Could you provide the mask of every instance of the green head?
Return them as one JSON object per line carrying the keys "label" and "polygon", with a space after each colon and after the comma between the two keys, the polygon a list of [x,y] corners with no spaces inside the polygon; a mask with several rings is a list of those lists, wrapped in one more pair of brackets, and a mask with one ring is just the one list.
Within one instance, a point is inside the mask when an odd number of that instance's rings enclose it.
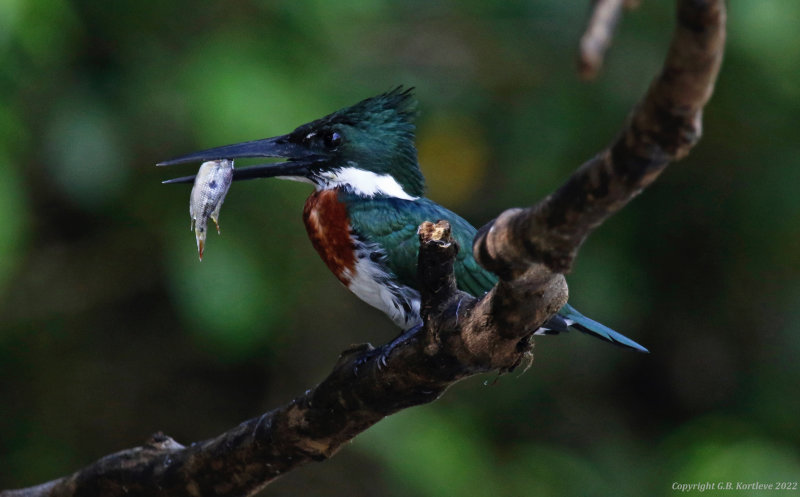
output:
{"label": "green head", "polygon": [[[278,177],[310,182],[318,189],[344,187],[366,196],[383,195],[405,198],[421,197],[424,190],[424,179],[419,168],[414,140],[414,118],[416,114],[416,102],[410,89],[399,88],[365,100],[299,127],[287,135],[220,147],[183,156],[158,164],[169,165],[180,163],[251,157],[280,157],[289,159],[285,162],[235,169],[234,180],[262,177]],[[193,181],[192,177],[172,181]]]}

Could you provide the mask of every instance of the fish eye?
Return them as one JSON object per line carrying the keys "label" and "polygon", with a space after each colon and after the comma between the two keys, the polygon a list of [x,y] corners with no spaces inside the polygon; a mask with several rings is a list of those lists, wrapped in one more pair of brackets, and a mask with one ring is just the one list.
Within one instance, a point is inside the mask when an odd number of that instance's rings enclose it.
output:
{"label": "fish eye", "polygon": [[335,131],[331,131],[325,135],[325,143],[326,147],[331,148],[336,148],[341,144],[342,140],[341,134]]}

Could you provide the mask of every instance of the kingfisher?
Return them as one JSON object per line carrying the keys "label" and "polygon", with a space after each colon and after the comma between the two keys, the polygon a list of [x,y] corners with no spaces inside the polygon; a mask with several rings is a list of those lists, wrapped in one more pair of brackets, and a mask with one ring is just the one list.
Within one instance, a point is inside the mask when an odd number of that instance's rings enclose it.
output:
{"label": "kingfisher", "polygon": [[[161,162],[159,166],[242,158],[280,158],[286,161],[233,169],[233,181],[272,177],[303,182],[313,186],[314,191],[305,202],[303,218],[310,241],[326,265],[342,284],[363,301],[384,313],[406,333],[422,326],[419,284],[417,278],[418,226],[426,221],[448,220],[452,236],[461,247],[471,247],[477,230],[460,216],[423,196],[425,184],[414,145],[416,104],[412,88],[398,88],[365,100],[298,127],[288,134],[208,149]],[[582,314],[566,303],[560,310],[533,334],[558,334],[573,328],[611,343],[642,352],[648,352],[645,347]],[[460,250],[453,265],[458,289],[480,298],[497,283],[498,277],[478,264],[470,250]],[[164,183],[188,183],[194,181],[194,176],[185,176]]]}

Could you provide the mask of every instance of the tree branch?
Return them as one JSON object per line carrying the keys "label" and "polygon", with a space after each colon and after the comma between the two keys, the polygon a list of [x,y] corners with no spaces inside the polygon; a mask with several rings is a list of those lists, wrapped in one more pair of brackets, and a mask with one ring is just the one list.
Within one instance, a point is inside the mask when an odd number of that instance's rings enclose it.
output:
{"label": "tree branch", "polygon": [[560,189],[529,209],[509,209],[479,232],[472,250],[479,261],[502,279],[484,298],[477,299],[456,289],[452,268],[457,249],[446,222],[421,225],[418,276],[421,284],[423,329],[377,349],[367,344],[344,351],[330,374],[321,384],[287,404],[247,421],[217,437],[185,447],[163,434],[156,434],[146,445],[109,455],[67,477],[31,488],[0,492],[0,497],[74,496],[78,495],[145,496],[252,495],[278,476],[308,462],[328,459],[345,443],[382,418],[404,408],[433,401],[458,380],[481,372],[513,370],[530,352],[530,335],[566,302],[567,290],[564,278],[586,236],[654,180],[670,161],[683,157],[699,138],[702,107],[710,97],[722,56],[725,16],[723,0],[679,0],[678,23],[664,68],[615,141],[599,155],[582,165]]}
{"label": "tree branch", "polygon": [[592,11],[585,31],[580,41],[578,66],[580,76],[586,80],[594,79],[602,66],[606,51],[609,46],[616,27],[620,17],[622,8],[629,3],[624,0],[593,0]]}
{"label": "tree branch", "polygon": [[345,443],[383,418],[401,409],[435,400],[452,384],[467,376],[493,369],[482,357],[473,357],[454,328],[440,324],[454,321],[474,303],[474,298],[457,290],[452,269],[458,247],[451,238],[448,222],[426,223],[420,227],[419,275],[427,303],[423,311],[429,331],[412,336],[393,346],[389,345],[376,349],[368,345],[351,348],[341,354],[331,374],[319,385],[286,405],[249,420],[215,438],[184,447],[163,434],[157,434],[145,445],[106,456],[74,474],[37,487],[0,493],[4,497],[99,495],[108,496],[146,496],[249,495],[258,491],[275,478],[306,462],[328,459]]}

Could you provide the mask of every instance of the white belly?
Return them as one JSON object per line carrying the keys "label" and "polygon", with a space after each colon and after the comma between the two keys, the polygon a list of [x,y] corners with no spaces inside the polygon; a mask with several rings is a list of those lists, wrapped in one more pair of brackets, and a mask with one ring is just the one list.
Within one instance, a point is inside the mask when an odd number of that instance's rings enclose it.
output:
{"label": "white belly", "polygon": [[395,324],[405,330],[421,323],[420,310],[420,293],[412,288],[397,285],[389,277],[385,270],[367,257],[357,258],[354,274],[348,271],[348,289],[365,302],[387,314]]}

